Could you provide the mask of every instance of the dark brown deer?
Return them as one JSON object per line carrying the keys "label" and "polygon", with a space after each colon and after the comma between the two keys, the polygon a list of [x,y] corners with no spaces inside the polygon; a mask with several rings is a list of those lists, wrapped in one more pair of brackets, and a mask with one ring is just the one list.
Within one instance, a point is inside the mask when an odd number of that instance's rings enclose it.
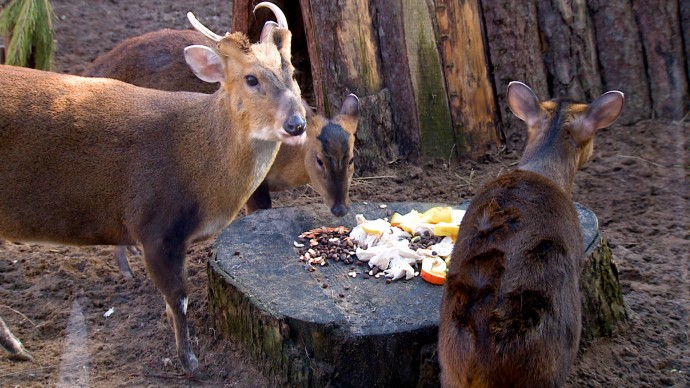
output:
{"label": "dark brown deer", "polygon": [[617,91],[607,92],[588,105],[556,100],[540,102],[529,87],[520,82],[511,82],[508,87],[507,98],[511,111],[528,125],[528,143],[516,171],[499,177],[485,185],[473,198],[462,222],[453,253],[443,297],[439,333],[439,355],[443,387],[558,387],[565,381],[578,350],[581,327],[581,303],[579,289],[579,275],[584,258],[583,241],[576,211],[571,200],[571,191],[576,172],[591,157],[595,132],[613,123],[623,107],[623,94]]}
{"label": "dark brown deer", "polygon": [[[42,241],[78,245],[87,244],[130,245],[141,242],[148,274],[164,296],[167,311],[175,333],[177,352],[185,371],[193,375],[199,368],[190,341],[186,314],[187,298],[184,270],[185,251],[191,242],[210,237],[230,222],[265,177],[282,143],[299,143],[304,141],[305,112],[291,62],[291,34],[285,23],[271,29],[259,43],[251,44],[243,34],[235,33],[221,37],[209,31],[190,14],[190,21],[214,41],[214,48],[195,44],[183,50],[185,59],[196,75],[204,81],[220,83],[219,91],[211,95],[197,93],[161,91],[139,87],[111,79],[78,77],[9,66],[0,66],[0,230],[0,236],[11,240]],[[282,16],[282,12],[272,3],[261,3],[256,7],[267,7]]]}

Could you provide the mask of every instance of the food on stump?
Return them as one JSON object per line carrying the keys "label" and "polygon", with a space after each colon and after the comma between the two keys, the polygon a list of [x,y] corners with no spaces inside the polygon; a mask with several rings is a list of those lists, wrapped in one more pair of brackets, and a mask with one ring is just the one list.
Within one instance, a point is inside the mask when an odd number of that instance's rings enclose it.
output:
{"label": "food on stump", "polygon": [[[410,279],[420,275],[425,280],[433,284],[443,284],[450,257],[464,211],[447,207],[434,207],[423,213],[413,210],[404,215],[394,213],[389,223],[386,219],[367,220],[361,213],[355,216],[357,224],[351,231],[343,226],[335,227],[319,227],[303,233],[292,243],[299,252],[301,261],[307,263],[307,271],[315,271],[317,266],[329,266],[329,261],[338,262],[342,261],[345,265],[355,264],[361,266],[365,263],[372,269],[368,272],[364,271],[364,279],[384,277],[389,280]],[[355,279],[357,272],[353,266],[349,276]]]}

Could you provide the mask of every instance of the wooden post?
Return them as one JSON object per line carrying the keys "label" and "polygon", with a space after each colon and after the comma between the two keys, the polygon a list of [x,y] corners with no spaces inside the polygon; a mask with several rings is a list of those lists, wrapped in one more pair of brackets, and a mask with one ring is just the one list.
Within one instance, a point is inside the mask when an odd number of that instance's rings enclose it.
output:
{"label": "wooden post", "polygon": [[435,0],[435,7],[443,66],[458,154],[476,159],[495,149],[499,143],[496,127],[496,107],[493,86],[490,81],[488,71],[489,66],[485,51],[480,5],[478,0],[455,1],[451,0]]}
{"label": "wooden post", "polygon": [[390,92],[391,103],[393,118],[396,126],[397,142],[401,156],[414,163],[418,162],[421,156],[420,120],[417,114],[417,106],[412,81],[409,75],[409,62],[407,54],[406,35],[403,25],[402,16],[402,2],[398,0],[373,0],[375,20],[378,26],[382,73],[386,82],[386,87]]}
{"label": "wooden post", "polygon": [[684,47],[684,54],[686,62],[687,77],[689,84],[690,82],[690,1],[680,1],[679,4],[680,8],[679,11],[680,15],[681,27],[683,37]]}
{"label": "wooden post", "polygon": [[431,158],[438,157],[446,159],[456,152],[454,146],[457,140],[453,134],[450,113],[443,78],[442,65],[437,48],[435,34],[429,9],[425,1],[411,0],[401,0],[402,25],[404,40],[404,51],[398,54],[407,56],[408,71],[407,75],[411,81],[418,120],[422,156]]}
{"label": "wooden post", "polygon": [[538,17],[539,23],[544,39],[544,58],[548,76],[551,81],[550,92],[552,97],[567,97],[581,101],[594,99],[601,94],[602,88],[592,24],[588,14],[586,0],[546,0],[537,2]]}
{"label": "wooden post", "polygon": [[331,116],[337,112],[347,94],[354,93],[360,98],[360,112],[355,147],[355,165],[358,173],[375,170],[398,157],[394,127],[391,115],[391,96],[384,88],[384,78],[379,53],[379,42],[368,0],[337,0],[325,2],[319,1],[301,0],[301,6],[304,23],[304,28],[311,64],[316,105],[319,112]]}
{"label": "wooden post", "polygon": [[541,48],[541,41],[538,23],[532,22],[537,20],[537,10],[535,1],[489,0],[481,0],[484,19],[491,66],[498,104],[498,112],[506,143],[507,148],[511,150],[522,150],[526,142],[526,125],[511,113],[506,100],[507,85],[512,81],[521,81],[530,86],[540,98],[548,98],[549,92],[545,68]]}
{"label": "wooden post", "polygon": [[647,65],[647,73],[649,78],[654,116],[669,119],[681,119],[688,105],[688,80],[684,66],[683,48],[680,27],[678,1],[666,1],[634,0],[633,9],[639,24]]}
{"label": "wooden post", "polygon": [[645,64],[641,41],[637,38],[639,34],[630,2],[623,2],[603,0],[590,0],[588,4],[595,32],[602,78],[606,90],[621,90],[625,95],[625,106],[617,122],[621,124],[629,124],[651,118],[651,109],[649,81],[645,72]]}

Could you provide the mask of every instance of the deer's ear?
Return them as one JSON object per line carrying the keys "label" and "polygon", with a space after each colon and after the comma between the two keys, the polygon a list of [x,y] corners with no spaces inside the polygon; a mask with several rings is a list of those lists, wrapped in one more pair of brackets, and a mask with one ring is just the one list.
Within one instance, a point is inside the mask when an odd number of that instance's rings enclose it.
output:
{"label": "deer's ear", "polygon": [[349,94],[344,100],[340,109],[339,114],[343,127],[347,132],[352,134],[356,132],[359,115],[359,108],[360,102],[358,97],[353,94]]}
{"label": "deer's ear", "polygon": [[507,98],[508,104],[513,114],[523,121],[527,123],[530,127],[536,124],[539,118],[540,109],[539,104],[539,100],[531,88],[522,82],[514,81],[508,85],[507,94]]}
{"label": "deer's ear", "polygon": [[349,94],[344,100],[339,113],[342,115],[350,116],[357,119],[359,114],[359,98],[353,94]]}
{"label": "deer's ear", "polygon": [[224,78],[223,65],[223,60],[217,53],[210,48],[202,45],[193,45],[185,48],[184,53],[186,62],[197,77],[202,80],[210,83],[223,82]]}
{"label": "deer's ear", "polygon": [[595,129],[600,129],[611,125],[619,116],[622,110],[624,99],[624,94],[619,91],[609,91],[599,97],[590,104],[587,110],[587,115],[585,119],[586,123]]}

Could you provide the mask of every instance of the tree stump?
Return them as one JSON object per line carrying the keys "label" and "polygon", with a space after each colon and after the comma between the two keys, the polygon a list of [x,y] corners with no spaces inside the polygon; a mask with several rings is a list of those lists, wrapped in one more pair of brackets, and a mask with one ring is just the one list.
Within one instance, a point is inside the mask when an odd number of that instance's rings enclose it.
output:
{"label": "tree stump", "polygon": [[[363,278],[368,266],[346,265],[340,262],[308,271],[292,243],[301,232],[321,226],[354,226],[354,214],[361,213],[368,218],[384,218],[391,212],[405,213],[412,209],[425,210],[439,204],[419,203],[392,203],[384,210],[376,204],[352,204],[349,222],[334,218],[324,206],[310,206],[269,209],[238,219],[222,232],[215,245],[214,255],[208,265],[210,314],[218,330],[247,349],[274,384],[302,387],[341,386],[437,386],[439,369],[436,353],[437,334],[442,287],[432,285],[416,277],[409,281],[397,281],[387,284],[384,279]],[[614,333],[627,317],[620,292],[616,268],[605,240],[599,236],[597,219],[591,211],[577,204],[588,255],[581,282],[583,297],[583,338],[589,339]],[[467,201],[457,207],[466,208]]]}

